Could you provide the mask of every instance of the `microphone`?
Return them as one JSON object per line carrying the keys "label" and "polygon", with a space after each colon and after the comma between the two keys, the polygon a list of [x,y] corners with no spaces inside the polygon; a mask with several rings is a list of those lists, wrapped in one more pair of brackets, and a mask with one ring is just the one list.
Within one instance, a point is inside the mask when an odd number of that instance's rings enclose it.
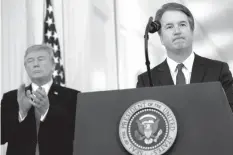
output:
{"label": "microphone", "polygon": [[153,33],[157,32],[157,30],[158,32],[161,27],[161,25],[159,21],[153,21],[153,17],[150,17],[148,22],[146,30],[147,28],[148,32]]}
{"label": "microphone", "polygon": [[150,70],[150,63],[148,53],[148,43],[149,37],[148,33],[154,33],[158,31],[161,27],[161,25],[159,21],[153,21],[153,17],[150,17],[146,27],[144,38],[145,50],[145,54],[146,64],[148,76],[149,86],[151,87],[153,86],[151,73]]}

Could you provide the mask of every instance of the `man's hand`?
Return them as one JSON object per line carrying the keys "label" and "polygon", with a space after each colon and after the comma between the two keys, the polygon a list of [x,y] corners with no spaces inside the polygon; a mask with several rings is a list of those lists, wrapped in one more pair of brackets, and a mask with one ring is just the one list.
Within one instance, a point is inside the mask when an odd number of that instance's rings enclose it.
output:
{"label": "man's hand", "polygon": [[40,88],[38,89],[37,90],[32,92],[33,93],[32,97],[33,101],[32,105],[33,103],[33,105],[40,114],[42,116],[46,113],[49,108],[49,104],[50,106],[48,96],[46,94],[45,90],[42,88]]}
{"label": "man's hand", "polygon": [[26,116],[28,111],[31,107],[32,106],[32,102],[30,98],[31,94],[30,90],[27,90],[26,95],[25,92],[25,84],[24,84],[20,85],[20,86],[17,92],[17,99],[19,106],[19,112],[22,117],[25,117]]}

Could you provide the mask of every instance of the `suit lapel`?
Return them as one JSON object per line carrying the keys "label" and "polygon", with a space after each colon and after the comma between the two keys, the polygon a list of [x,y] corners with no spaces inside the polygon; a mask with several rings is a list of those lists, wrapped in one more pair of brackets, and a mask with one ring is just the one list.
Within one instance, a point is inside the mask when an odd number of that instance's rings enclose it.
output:
{"label": "suit lapel", "polygon": [[170,70],[167,63],[167,60],[166,60],[160,64],[157,69],[157,75],[154,76],[159,76],[159,81],[160,85],[174,85],[174,83],[171,76]]}
{"label": "suit lapel", "polygon": [[201,57],[196,54],[195,55],[195,56],[192,70],[190,83],[198,83],[203,82],[203,81],[205,74],[206,71],[204,67],[204,62],[202,58],[203,57]]}
{"label": "suit lapel", "polygon": [[58,86],[57,86],[53,83],[50,88],[49,93],[48,91],[48,96],[50,104],[55,104],[56,102],[56,100],[59,95],[58,88]]}

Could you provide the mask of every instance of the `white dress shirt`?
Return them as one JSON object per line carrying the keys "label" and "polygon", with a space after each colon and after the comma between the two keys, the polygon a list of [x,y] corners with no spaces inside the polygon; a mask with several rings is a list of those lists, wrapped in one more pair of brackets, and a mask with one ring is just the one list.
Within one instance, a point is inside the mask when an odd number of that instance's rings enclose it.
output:
{"label": "white dress shirt", "polygon": [[[186,84],[190,84],[192,69],[194,61],[194,58],[195,56],[193,51],[188,58],[184,61],[182,63],[184,64],[184,68],[183,66],[182,71],[185,77]],[[170,71],[172,78],[173,81],[176,86],[176,78],[178,71],[178,69],[176,68],[179,63],[175,62],[175,61],[168,57],[167,56],[167,61]]]}
{"label": "white dress shirt", "polygon": [[[48,93],[53,82],[53,80],[50,80],[49,82],[44,85],[40,86],[45,90],[47,96],[48,94]],[[34,83],[31,84],[32,88],[32,91],[35,91],[40,87]],[[45,118],[47,114],[49,109],[45,112],[45,114],[41,116],[40,121],[44,121]],[[21,122],[25,119],[27,115],[23,117],[22,117],[20,113],[19,114],[19,122]]]}

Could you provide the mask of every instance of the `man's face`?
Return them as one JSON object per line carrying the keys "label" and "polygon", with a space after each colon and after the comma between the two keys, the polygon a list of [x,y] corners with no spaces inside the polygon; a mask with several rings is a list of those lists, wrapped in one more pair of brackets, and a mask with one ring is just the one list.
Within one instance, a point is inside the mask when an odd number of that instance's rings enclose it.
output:
{"label": "man's face", "polygon": [[47,82],[51,79],[53,71],[54,71],[55,66],[51,59],[48,52],[41,50],[37,51],[33,51],[29,53],[28,54],[25,58],[25,68],[28,74],[28,75],[32,81],[37,80],[39,80]]}
{"label": "man's face", "polygon": [[160,38],[162,43],[168,51],[176,51],[180,49],[185,49],[191,47],[192,47],[193,36],[193,32],[190,27],[190,25],[188,21],[188,17],[183,12],[177,11],[166,11],[163,15],[161,19],[161,34]]}

